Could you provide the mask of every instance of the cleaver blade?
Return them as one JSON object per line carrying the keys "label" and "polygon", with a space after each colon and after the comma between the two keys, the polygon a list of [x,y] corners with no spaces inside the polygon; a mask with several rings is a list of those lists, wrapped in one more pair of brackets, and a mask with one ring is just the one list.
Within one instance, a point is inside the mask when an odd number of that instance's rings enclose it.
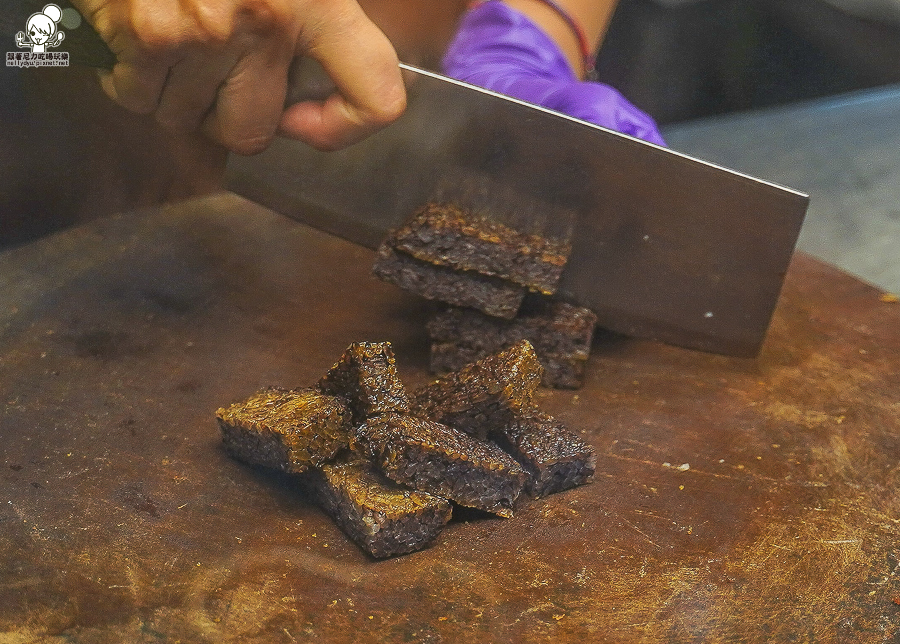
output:
{"label": "cleaver blade", "polygon": [[229,156],[224,187],[253,201],[309,225],[373,249],[424,202],[449,196],[484,215],[535,233],[571,224],[574,230],[572,254],[560,280],[558,296],[595,311],[599,326],[623,334],[720,354],[753,358],[762,346],[809,202],[807,195],[619,133],[424,70],[403,64],[408,83],[408,109],[397,121],[362,142],[337,152],[320,152],[300,142],[279,138],[264,152],[253,157]]}

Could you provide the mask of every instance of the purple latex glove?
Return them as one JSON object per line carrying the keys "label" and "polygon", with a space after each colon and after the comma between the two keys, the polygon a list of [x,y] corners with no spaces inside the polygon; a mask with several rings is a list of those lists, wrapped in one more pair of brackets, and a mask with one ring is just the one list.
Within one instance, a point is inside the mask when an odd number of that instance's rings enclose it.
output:
{"label": "purple latex glove", "polygon": [[653,119],[633,105],[613,88],[605,84],[578,80],[564,54],[553,40],[527,17],[500,1],[491,0],[476,7],[466,14],[442,62],[444,73],[457,79],[660,145],[665,145]]}

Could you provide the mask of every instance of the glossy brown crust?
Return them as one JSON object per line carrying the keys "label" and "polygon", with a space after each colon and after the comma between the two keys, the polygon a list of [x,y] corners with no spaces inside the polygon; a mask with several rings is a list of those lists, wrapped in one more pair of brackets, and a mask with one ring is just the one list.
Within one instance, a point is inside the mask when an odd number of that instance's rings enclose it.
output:
{"label": "glossy brown crust", "polygon": [[[540,361],[544,369],[542,380],[542,386],[560,389],[578,389],[582,386],[586,363],[585,359],[569,355],[557,355],[544,353],[540,355]],[[483,358],[487,352],[467,346],[453,343],[435,343],[430,346],[429,361],[429,370],[436,374],[445,374],[452,371],[461,369],[465,365]]]}
{"label": "glossy brown crust", "polygon": [[461,271],[420,260],[404,253],[395,251],[389,244],[384,244],[379,248],[372,272],[376,277],[422,297],[465,307],[472,307],[492,316],[507,318],[514,318],[527,291],[523,287],[495,277],[482,275],[471,271]]}
{"label": "glossy brown crust", "polygon": [[481,314],[477,311],[456,307],[450,307],[434,315],[427,325],[428,333],[432,341],[430,366],[431,372],[442,373],[458,370],[464,366],[523,339],[530,340],[544,369],[543,384],[548,387],[577,388],[581,386],[585,363],[588,359],[597,318],[591,310],[566,303],[543,299],[528,300],[513,320],[503,320]]}
{"label": "glossy brown crust", "polygon": [[413,552],[427,547],[438,535],[451,517],[451,505],[447,500],[427,493],[406,488],[385,477],[366,460],[346,460],[321,466],[307,476],[306,480],[313,489],[318,503],[352,540],[373,557],[382,558]]}
{"label": "glossy brown crust", "polygon": [[356,430],[359,442],[365,452],[389,478],[413,488],[450,499],[461,505],[483,510],[505,517],[512,516],[515,502],[522,491],[527,477],[523,468],[511,457],[494,444],[480,440],[445,425],[408,415],[388,414],[370,419]]}
{"label": "glossy brown crust", "polygon": [[349,443],[350,411],[342,400],[311,389],[287,390],[276,388],[269,388],[256,393],[246,400],[217,410],[216,415],[226,450],[234,457],[250,464],[263,466],[289,473],[300,473],[333,457]]}
{"label": "glossy brown crust", "polygon": [[317,388],[324,393],[345,399],[352,411],[354,424],[358,424],[371,415],[390,412],[405,412],[409,410],[409,400],[404,386],[397,371],[395,359],[390,342],[362,342],[351,344],[338,361],[317,384]]}
{"label": "glossy brown crust", "polygon": [[491,432],[491,437],[520,463],[529,474],[525,490],[532,498],[538,498],[589,482],[595,472],[595,456],[591,446],[567,429],[564,424],[547,414],[540,412],[535,412],[525,416],[517,417],[513,422],[498,430]]}
{"label": "glossy brown crust", "polygon": [[453,204],[428,203],[416,212],[405,224],[393,232],[389,245],[396,249],[423,261],[460,270],[471,271],[507,280],[541,293],[552,294],[571,251],[571,244],[566,241],[553,240],[531,234],[525,234],[462,209]]}
{"label": "glossy brown crust", "polygon": [[517,415],[527,414],[534,407],[533,395],[541,381],[543,369],[530,342],[523,340],[502,351],[477,361],[445,376],[413,392],[412,397],[412,409],[414,414],[440,422],[482,438],[486,437],[491,430],[511,423]]}

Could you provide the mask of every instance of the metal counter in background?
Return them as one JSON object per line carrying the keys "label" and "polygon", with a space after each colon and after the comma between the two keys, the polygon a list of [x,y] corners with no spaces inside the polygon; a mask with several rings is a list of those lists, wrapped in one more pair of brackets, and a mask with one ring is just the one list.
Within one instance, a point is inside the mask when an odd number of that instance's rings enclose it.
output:
{"label": "metal counter in background", "polygon": [[806,192],[811,195],[811,203],[797,247],[893,293],[900,292],[900,85],[885,88],[756,112],[713,118],[670,127],[663,132],[670,146],[679,151]]}

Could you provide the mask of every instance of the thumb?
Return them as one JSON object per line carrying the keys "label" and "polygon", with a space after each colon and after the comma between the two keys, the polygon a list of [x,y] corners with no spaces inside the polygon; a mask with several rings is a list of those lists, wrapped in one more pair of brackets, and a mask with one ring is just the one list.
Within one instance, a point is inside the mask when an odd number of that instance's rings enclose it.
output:
{"label": "thumb", "polygon": [[302,52],[318,61],[335,84],[337,90],[322,101],[307,100],[288,107],[281,119],[280,134],[300,139],[319,149],[338,149],[361,139],[393,121],[402,114],[406,105],[406,95],[396,53],[387,38],[368,18],[355,2],[348,2],[338,16],[327,19],[323,18]]}

